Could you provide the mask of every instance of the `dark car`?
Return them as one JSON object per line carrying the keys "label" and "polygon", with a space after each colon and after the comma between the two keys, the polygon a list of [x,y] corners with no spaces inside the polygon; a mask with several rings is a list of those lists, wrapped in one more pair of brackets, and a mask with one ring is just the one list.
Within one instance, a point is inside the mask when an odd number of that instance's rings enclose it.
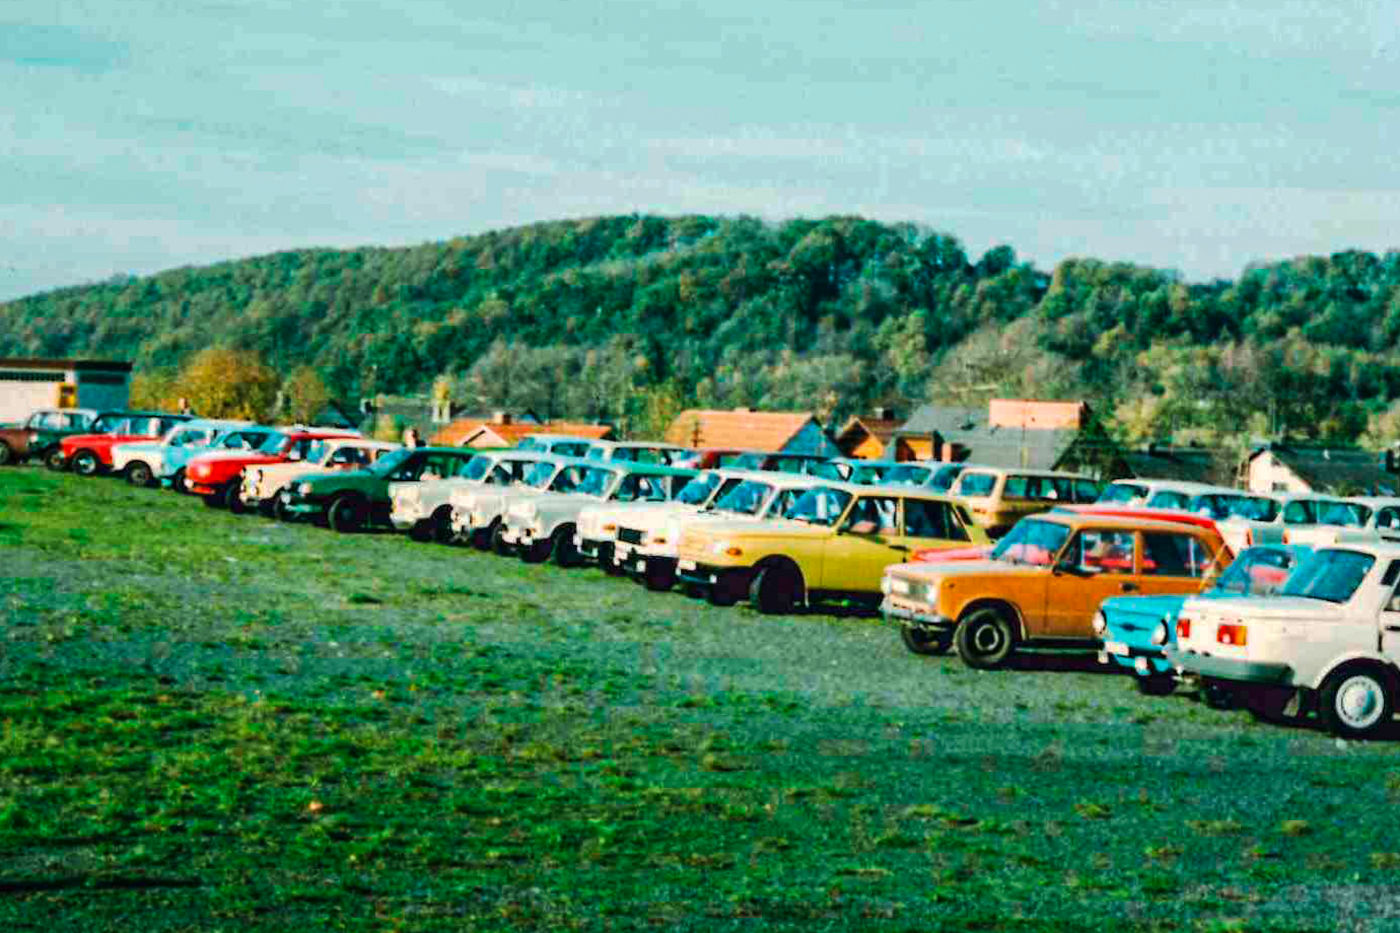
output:
{"label": "dark car", "polygon": [[371,466],[361,470],[315,473],[288,484],[280,491],[280,511],[287,516],[309,518],[322,521],[334,530],[346,532],[358,531],[369,524],[390,525],[392,504],[389,490],[390,484],[448,478],[458,475],[479,451],[467,448],[403,448],[387,454]]}
{"label": "dark car", "polygon": [[46,408],[35,411],[23,423],[0,426],[0,465],[23,462],[29,459],[43,459],[52,451],[57,450],[61,438],[86,431],[100,413],[96,410]]}

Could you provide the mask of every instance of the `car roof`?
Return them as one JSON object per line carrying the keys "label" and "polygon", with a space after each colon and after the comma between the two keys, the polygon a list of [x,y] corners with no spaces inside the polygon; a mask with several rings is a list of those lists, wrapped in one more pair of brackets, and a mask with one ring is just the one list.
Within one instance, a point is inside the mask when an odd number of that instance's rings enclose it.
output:
{"label": "car roof", "polygon": [[973,470],[1010,475],[1046,477],[1055,477],[1076,479],[1093,480],[1087,474],[1065,471],[1011,467],[1005,467],[965,464],[965,470]]}
{"label": "car roof", "polygon": [[1063,510],[1057,509],[1029,516],[1025,520],[1047,520],[1068,525],[1076,529],[1088,526],[1129,530],[1186,530],[1215,531],[1218,537],[1218,530],[1195,522],[1175,521],[1168,519],[1107,515],[1100,513]]}
{"label": "car roof", "polygon": [[1389,506],[1395,506],[1400,505],[1400,497],[1394,496],[1356,496],[1352,497],[1348,497],[1343,501],[1364,505],[1374,509]]}

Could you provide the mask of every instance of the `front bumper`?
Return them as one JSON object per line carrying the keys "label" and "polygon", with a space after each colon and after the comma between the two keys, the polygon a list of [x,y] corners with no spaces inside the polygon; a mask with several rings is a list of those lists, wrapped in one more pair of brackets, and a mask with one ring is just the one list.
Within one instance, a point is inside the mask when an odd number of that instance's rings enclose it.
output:
{"label": "front bumper", "polygon": [[887,620],[891,620],[920,629],[938,632],[952,632],[956,627],[956,620],[949,618],[938,613],[928,604],[891,594],[886,596],[880,606],[881,613]]}
{"label": "front bumper", "polygon": [[420,503],[416,502],[395,504],[390,516],[391,523],[396,530],[402,532],[410,530],[427,518]]}
{"label": "front bumper", "polygon": [[1144,646],[1115,638],[1113,631],[1108,631],[1098,655],[1098,661],[1102,664],[1114,664],[1131,669],[1138,674],[1168,674],[1174,669],[1165,657],[1163,646],[1157,645]]}
{"label": "front bumper", "polygon": [[216,495],[222,491],[223,487],[206,483],[198,482],[187,477],[186,480],[186,487],[192,494],[204,496]]}
{"label": "front bumper", "polygon": [[586,563],[594,563],[613,562],[614,546],[611,540],[584,537],[580,535],[574,535],[574,542],[575,547],[581,559]]}
{"label": "front bumper", "polygon": [[1213,679],[1268,684],[1286,684],[1292,673],[1292,667],[1286,663],[1274,662],[1250,661],[1206,655],[1191,651],[1183,651],[1175,647],[1167,647],[1164,652],[1166,660],[1172,667],[1204,677]]}
{"label": "front bumper", "polygon": [[706,594],[713,593],[738,601],[746,596],[753,574],[752,567],[740,567],[711,565],[683,559],[677,562],[678,578],[683,585],[697,589]]}
{"label": "front bumper", "polygon": [[305,498],[290,490],[285,488],[279,493],[278,498],[285,512],[295,515],[318,515],[322,513],[325,507],[324,503],[311,499]]}
{"label": "front bumper", "polygon": [[501,537],[504,542],[511,547],[528,548],[534,545],[542,536],[542,532],[534,528],[522,528],[518,526],[507,525],[503,528]]}

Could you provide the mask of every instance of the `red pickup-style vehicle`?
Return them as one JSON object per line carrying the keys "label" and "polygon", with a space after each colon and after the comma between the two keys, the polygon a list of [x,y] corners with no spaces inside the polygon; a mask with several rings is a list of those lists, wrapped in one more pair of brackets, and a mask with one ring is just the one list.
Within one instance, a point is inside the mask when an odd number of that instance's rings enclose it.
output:
{"label": "red pickup-style vehicle", "polygon": [[227,509],[236,514],[247,511],[239,495],[243,473],[247,468],[304,459],[309,448],[318,440],[358,436],[356,432],[332,429],[289,428],[272,433],[260,447],[250,450],[222,450],[201,454],[190,460],[184,472],[187,490],[202,497],[207,506]]}
{"label": "red pickup-style vehicle", "polygon": [[187,415],[153,412],[109,412],[98,417],[91,426],[89,433],[71,435],[60,440],[58,453],[47,458],[46,463],[51,469],[62,470],[70,468],[79,475],[92,476],[107,472],[113,467],[112,450],[118,444],[158,440],[172,427],[191,418]]}

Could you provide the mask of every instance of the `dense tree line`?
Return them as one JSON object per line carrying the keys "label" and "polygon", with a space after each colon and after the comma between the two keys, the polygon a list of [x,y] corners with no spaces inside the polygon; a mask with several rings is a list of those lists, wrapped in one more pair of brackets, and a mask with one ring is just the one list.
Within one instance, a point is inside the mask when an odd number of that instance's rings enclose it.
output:
{"label": "dense tree line", "polygon": [[526,405],[555,416],[605,418],[637,431],[652,429],[667,413],[687,404],[813,409],[833,419],[883,403],[903,407],[930,399],[976,404],[995,394],[1089,398],[1125,439],[1290,435],[1332,440],[1387,439],[1400,419],[1389,407],[1400,395],[1400,254],[1343,253],[1246,268],[1238,280],[1188,284],[1173,272],[1089,259],[1066,260],[1047,275],[1000,245],[974,261],[954,236],[845,216],[770,224],[751,218],[625,216],[540,224],[404,249],[302,250],[50,292],[0,305],[0,355],[98,355],[133,358],[146,373],[175,372],[211,344],[253,353],[282,374],[309,365],[339,397],[426,391],[436,380],[465,403],[485,408]]}

